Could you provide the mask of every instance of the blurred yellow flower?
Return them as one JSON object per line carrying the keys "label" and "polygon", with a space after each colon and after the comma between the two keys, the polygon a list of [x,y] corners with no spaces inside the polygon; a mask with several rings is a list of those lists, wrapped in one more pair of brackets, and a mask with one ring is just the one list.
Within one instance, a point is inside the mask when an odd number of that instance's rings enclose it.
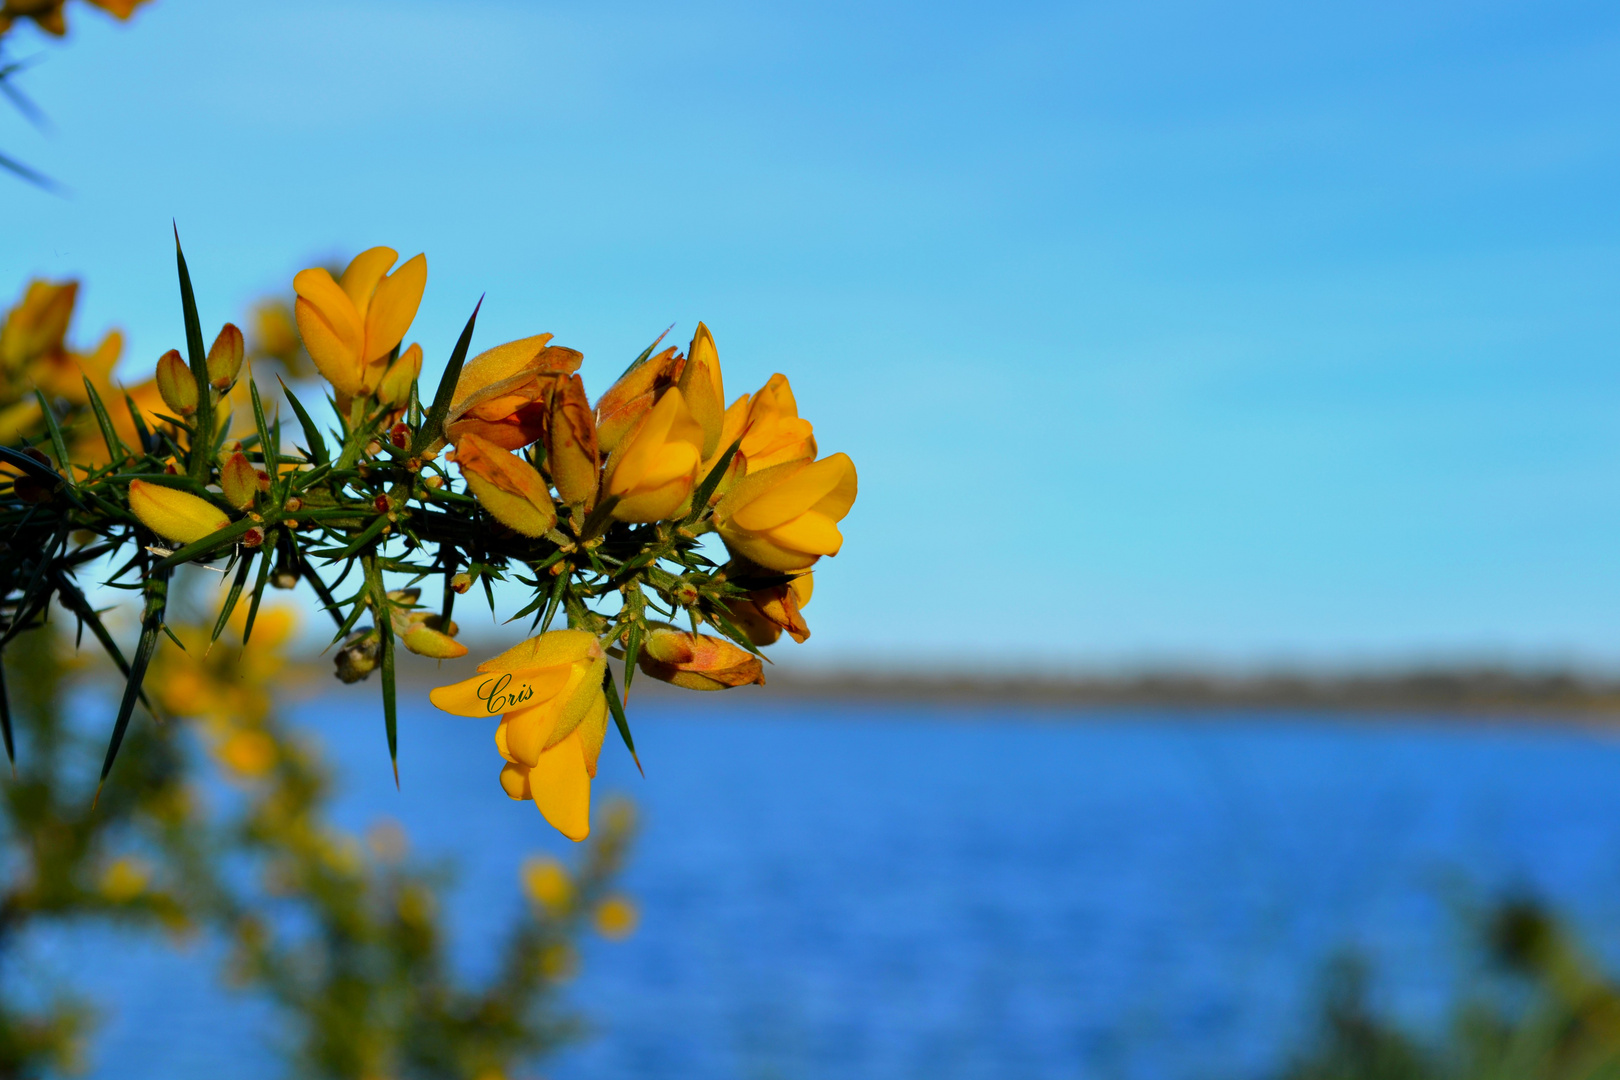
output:
{"label": "blurred yellow flower", "polygon": [[278,755],[275,742],[264,732],[252,729],[236,729],[229,734],[216,746],[216,754],[222,764],[239,776],[250,779],[256,779],[265,775],[275,766]]}
{"label": "blurred yellow flower", "polygon": [[[68,29],[64,12],[65,0],[7,0],[0,8],[0,36],[8,31],[17,18],[29,18],[42,30],[55,36],[64,36]],[[137,8],[150,0],[86,0],[86,2],[120,20],[128,20]]]}
{"label": "blurred yellow flower", "polygon": [[524,892],[534,902],[556,917],[565,914],[573,901],[574,891],[573,881],[563,864],[557,859],[547,856],[535,856],[525,860],[521,870],[521,879]]}
{"label": "blurred yellow flower", "polygon": [[294,278],[296,320],[305,347],[320,372],[344,398],[369,395],[377,388],[386,370],[388,354],[400,344],[417,312],[425,287],[427,272],[425,255],[417,255],[389,274],[399,255],[394,249],[378,246],[356,255],[337,282],[326,269],[318,267],[300,271]]}
{"label": "blurred yellow flower", "polygon": [[594,913],[594,919],[597,930],[602,936],[611,940],[624,940],[633,934],[639,924],[639,910],[631,899],[621,894],[614,894],[604,899],[597,907]]}
{"label": "blurred yellow flower", "polygon": [[151,869],[144,861],[130,856],[121,856],[108,865],[103,872],[98,883],[98,888],[103,897],[114,903],[127,903],[137,898],[146,890],[151,878]]}
{"label": "blurred yellow flower", "polygon": [[582,840],[589,834],[590,786],[606,729],[608,709],[603,687],[607,659],[595,637],[584,630],[555,630],[527,640],[480,665],[475,677],[430,692],[431,703],[444,711],[468,717],[502,716],[496,731],[496,747],[508,763],[500,775],[503,788],[513,799],[533,799],[546,819],[569,839]]}

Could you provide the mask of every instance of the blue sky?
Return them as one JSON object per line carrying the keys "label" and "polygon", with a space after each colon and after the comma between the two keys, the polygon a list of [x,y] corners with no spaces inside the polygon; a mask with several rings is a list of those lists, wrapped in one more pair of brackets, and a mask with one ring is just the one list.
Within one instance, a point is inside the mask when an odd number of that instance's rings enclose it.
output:
{"label": "blue sky", "polygon": [[429,290],[414,332],[437,367],[478,295],[488,293],[475,348],[543,330],[584,351],[593,394],[664,326],[712,325],[733,394],[786,371],[824,449],[854,456],[863,486],[839,557],[823,563],[801,662],[1342,664],[1464,658],[1611,664],[1620,659],[1620,276],[1620,10],[1593,3],[699,4],[159,0],[125,27],[82,9],[67,47],[20,34],[14,53],[42,58],[23,84],[52,116],[48,136],[0,114],[0,146],[67,182],[67,199],[8,185],[0,290],[39,273],[86,278],[81,338],[114,324],[129,332],[132,379],[181,338],[168,228],[178,218],[207,321],[222,321],[317,257],[380,243],[429,256]]}

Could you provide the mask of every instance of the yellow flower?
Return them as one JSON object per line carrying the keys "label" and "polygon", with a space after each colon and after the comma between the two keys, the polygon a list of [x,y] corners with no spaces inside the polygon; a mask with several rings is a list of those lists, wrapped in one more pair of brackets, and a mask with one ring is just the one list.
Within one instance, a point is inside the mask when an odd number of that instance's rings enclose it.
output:
{"label": "yellow flower", "polygon": [[156,383],[163,402],[176,415],[183,418],[188,417],[196,410],[199,400],[196,382],[188,365],[177,350],[171,349],[158,359],[156,370]]}
{"label": "yellow flower", "polygon": [[294,279],[296,319],[303,342],[319,371],[341,395],[348,397],[368,395],[376,389],[386,370],[388,354],[399,345],[416,314],[425,286],[427,271],[425,255],[417,255],[388,275],[399,254],[389,247],[374,247],[356,256],[336,282],[324,267],[301,270]]}
{"label": "yellow flower", "polygon": [[230,733],[217,747],[216,753],[220,761],[230,770],[240,776],[251,779],[263,776],[273,768],[278,757],[276,745],[272,738],[263,731],[238,728]]}
{"label": "yellow flower", "polygon": [[151,878],[151,869],[144,861],[130,856],[121,856],[108,865],[102,874],[98,884],[99,890],[106,899],[114,903],[126,903],[135,899],[145,891]]}
{"label": "yellow flower", "polygon": [[543,334],[500,345],[483,353],[467,363],[461,372],[446,419],[445,434],[448,441],[459,444],[462,435],[472,433],[503,449],[516,450],[541,438],[550,399],[559,378],[577,371],[584,357],[574,349],[549,345],[552,334]]}
{"label": "yellow flower", "polygon": [[565,914],[573,900],[574,888],[572,879],[560,861],[550,856],[536,856],[525,860],[521,872],[523,890],[530,899],[554,916]]}
{"label": "yellow flower", "polygon": [[550,413],[545,431],[546,467],[562,500],[569,504],[590,509],[595,505],[599,481],[600,462],[594,418],[579,375],[573,375],[558,383],[552,396]]}
{"label": "yellow flower", "polygon": [[64,351],[65,336],[73,314],[79,283],[71,280],[58,283],[35,280],[29,283],[21,301],[8,312],[4,325],[0,327],[0,366],[8,373],[17,374],[30,362],[40,357]]}
{"label": "yellow flower", "polygon": [[607,464],[603,490],[606,495],[619,497],[611,515],[622,522],[649,522],[671,519],[690,497],[701,462],[702,428],[692,417],[678,388],[669,388],[615,449]]}
{"label": "yellow flower", "polygon": [[638,667],[649,676],[687,689],[713,691],[749,684],[764,685],[761,660],[728,641],[708,635],[695,635],[667,625],[653,624],[638,656]]}
{"label": "yellow flower", "polygon": [[810,423],[798,417],[796,400],[786,377],[778,373],[771,376],[766,385],[752,397],[747,406],[745,432],[739,452],[745,457],[747,473],[756,473],[786,462],[813,459],[816,453],[816,444]]}
{"label": "yellow flower", "polygon": [[730,550],[765,568],[783,573],[809,568],[823,555],[837,555],[843,540],[836,524],[847,515],[857,496],[857,478],[853,462],[842,452],[816,462],[792,461],[747,475],[716,506],[715,525]]}
{"label": "yellow flower", "polygon": [[707,460],[725,447],[720,445],[724,414],[726,410],[722,374],[713,337],[706,325],[699,322],[677,383],[691,413],[704,432],[702,455]]}
{"label": "yellow flower", "polygon": [[144,525],[159,537],[184,544],[195,542],[229,525],[229,517],[210,502],[186,492],[137,479],[129,483],[129,507]]}
{"label": "yellow flower", "polygon": [[589,833],[590,784],[606,730],[608,707],[602,684],[607,662],[598,641],[586,630],[555,630],[527,640],[481,665],[473,678],[431,691],[430,701],[441,710],[468,717],[501,716],[495,744],[507,763],[501,774],[502,788],[514,799],[533,799],[548,822],[572,840],[583,840]]}
{"label": "yellow flower", "polygon": [[456,461],[469,487],[482,506],[501,523],[524,536],[540,537],[556,524],[555,508],[543,478],[531,465],[514,454],[471,433],[463,432],[456,450]]}
{"label": "yellow flower", "polygon": [[623,940],[632,935],[639,924],[639,912],[633,901],[621,894],[614,894],[604,899],[598,906],[594,914],[596,927],[602,936],[611,940]]}
{"label": "yellow flower", "polygon": [[681,372],[684,361],[676,348],[671,347],[626,371],[599,399],[595,407],[598,442],[602,452],[611,454],[619,443],[652,408],[662,393],[674,385]]}
{"label": "yellow flower", "polygon": [[810,600],[813,588],[812,573],[803,573],[786,584],[753,590],[730,605],[729,612],[732,620],[747,636],[755,646],[762,647],[774,644],[785,630],[796,642],[803,643],[811,634],[801,610]]}

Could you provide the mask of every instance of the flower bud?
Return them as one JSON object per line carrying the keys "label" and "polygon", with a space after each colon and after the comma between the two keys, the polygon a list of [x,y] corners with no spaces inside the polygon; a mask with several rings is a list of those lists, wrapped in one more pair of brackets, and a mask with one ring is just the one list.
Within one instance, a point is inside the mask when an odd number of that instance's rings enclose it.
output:
{"label": "flower bud", "polygon": [[625,522],[650,522],[671,519],[690,497],[701,461],[702,429],[687,410],[681,391],[670,387],[618,446],[607,463],[603,492],[619,498],[611,516]]}
{"label": "flower bud", "polygon": [[638,656],[638,667],[649,676],[687,689],[713,691],[749,684],[764,684],[762,660],[730,642],[710,635],[695,635],[664,624],[653,624]]}
{"label": "flower bud", "polygon": [[226,501],[238,509],[245,510],[251,506],[259,490],[258,472],[243,453],[237,451],[229,455],[220,466],[220,485]]}
{"label": "flower bud", "polygon": [[195,412],[198,402],[198,395],[196,382],[190,369],[177,350],[170,349],[157,361],[156,380],[159,392],[164,403],[179,417],[188,417]]}
{"label": "flower bud", "polygon": [[378,665],[380,656],[380,637],[375,629],[369,629],[351,636],[334,658],[337,677],[344,682],[350,684],[366,679]]}
{"label": "flower bud", "polygon": [[811,634],[801,610],[810,600],[813,586],[811,573],[803,573],[786,584],[753,590],[743,597],[731,602],[728,609],[731,618],[755,646],[762,647],[774,644],[785,630],[796,642],[803,643]]}
{"label": "flower bud", "polygon": [[552,528],[557,520],[553,502],[543,479],[533,467],[515,455],[473,434],[464,433],[457,446],[456,459],[465,480],[480,504],[501,523],[525,536],[539,537]]}
{"label": "flower bud", "polygon": [[653,407],[665,390],[675,384],[684,363],[676,348],[671,347],[626,371],[598,400],[595,407],[598,443],[602,453],[612,453],[627,434]]}
{"label": "flower bud", "polygon": [[241,368],[245,352],[244,338],[239,328],[231,323],[226,323],[210,348],[206,360],[207,373],[211,386],[216,390],[222,392],[229,390],[236,380]]}
{"label": "flower bud", "polygon": [[186,492],[137,479],[129,483],[129,505],[131,510],[144,525],[159,537],[188,544],[204,538],[228,526],[229,517],[210,502]]}
{"label": "flower bud", "polygon": [[411,387],[420,374],[423,361],[423,352],[418,344],[413,343],[388,367],[377,388],[377,397],[383,404],[403,406],[409,401]]}
{"label": "flower bud", "polygon": [[690,346],[688,356],[677,383],[694,418],[704,431],[702,455],[706,460],[718,452],[726,408],[721,370],[712,335],[706,325],[699,322]]}
{"label": "flower bud", "polygon": [[773,374],[764,387],[751,397],[740,452],[744,457],[750,474],[787,462],[814,459],[817,450],[811,424],[798,416],[796,401],[787,378],[780,374]]}
{"label": "flower bud", "polygon": [[595,504],[599,484],[600,462],[594,417],[579,376],[574,374],[558,384],[551,400],[551,410],[545,432],[546,465],[559,496],[568,504],[591,509]]}
{"label": "flower bud", "polygon": [[463,572],[457,572],[451,579],[451,586],[452,591],[459,595],[464,594],[470,589],[472,582],[470,574]]}
{"label": "flower bud", "polygon": [[807,569],[823,555],[837,555],[843,540],[836,524],[847,515],[857,495],[857,478],[853,462],[841,452],[816,462],[792,461],[747,475],[716,507],[714,522],[729,550],[767,569],[783,572]]}
{"label": "flower bud", "polygon": [[458,626],[453,622],[444,622],[438,614],[419,611],[402,611],[395,609],[395,628],[406,648],[413,653],[437,659],[452,659],[465,655],[468,651],[467,647],[454,640],[458,633]]}

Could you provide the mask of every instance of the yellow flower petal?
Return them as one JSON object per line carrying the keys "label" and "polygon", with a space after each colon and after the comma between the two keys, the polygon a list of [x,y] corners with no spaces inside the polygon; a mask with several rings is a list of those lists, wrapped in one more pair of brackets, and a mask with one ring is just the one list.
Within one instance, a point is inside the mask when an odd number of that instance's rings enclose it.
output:
{"label": "yellow flower petal", "polygon": [[460,716],[487,717],[529,709],[547,702],[567,685],[571,669],[567,664],[512,671],[487,672],[448,686],[436,688],[430,691],[430,701],[441,710]]}
{"label": "yellow flower petal", "polygon": [[[844,479],[847,457],[840,454],[802,467],[787,474],[785,478],[736,508],[730,517],[738,527],[755,531],[774,528],[805,512],[836,490]],[[792,465],[777,467],[788,469]]]}
{"label": "yellow flower petal", "polygon": [[393,249],[382,245],[363,251],[354,257],[343,272],[338,283],[348,297],[363,323],[374,294],[379,283],[397,260],[399,254]]}
{"label": "yellow flower petal", "polygon": [[579,738],[576,734],[542,755],[529,777],[533,798],[546,820],[571,840],[582,841],[589,835],[589,813],[591,778],[586,769]]}
{"label": "yellow flower petal", "polygon": [[427,270],[425,255],[419,253],[377,284],[366,312],[366,355],[361,358],[368,363],[385,356],[402,341],[416,315],[425,289]]}
{"label": "yellow flower petal", "polygon": [[481,672],[505,671],[571,664],[587,658],[595,658],[602,655],[596,637],[587,631],[575,629],[554,630],[529,638],[479,665],[477,670]]}

